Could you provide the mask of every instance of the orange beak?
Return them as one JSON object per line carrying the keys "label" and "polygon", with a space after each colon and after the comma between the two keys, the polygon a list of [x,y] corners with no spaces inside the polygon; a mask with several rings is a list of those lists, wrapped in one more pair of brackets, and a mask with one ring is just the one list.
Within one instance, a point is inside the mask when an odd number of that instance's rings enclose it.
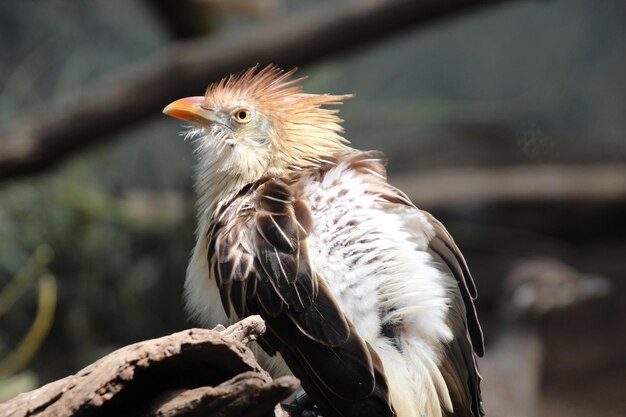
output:
{"label": "orange beak", "polygon": [[194,97],[188,97],[177,100],[171,103],[164,108],[163,113],[169,116],[190,122],[215,121],[214,113],[210,110],[203,108],[204,98],[203,96],[198,96]]}

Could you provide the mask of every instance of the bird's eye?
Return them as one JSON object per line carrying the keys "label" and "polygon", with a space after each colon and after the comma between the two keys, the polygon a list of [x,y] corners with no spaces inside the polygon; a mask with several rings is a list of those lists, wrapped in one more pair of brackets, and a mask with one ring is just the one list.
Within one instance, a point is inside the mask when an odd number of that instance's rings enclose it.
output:
{"label": "bird's eye", "polygon": [[234,113],[234,118],[237,122],[242,123],[247,123],[251,120],[252,114],[250,110],[245,108],[239,108],[241,109],[237,109]]}

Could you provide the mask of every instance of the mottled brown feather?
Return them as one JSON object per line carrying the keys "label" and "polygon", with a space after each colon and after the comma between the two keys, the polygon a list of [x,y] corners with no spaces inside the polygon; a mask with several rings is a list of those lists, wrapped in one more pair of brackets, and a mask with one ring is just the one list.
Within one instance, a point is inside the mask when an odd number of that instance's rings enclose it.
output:
{"label": "mottled brown feather", "polygon": [[[259,341],[259,345],[270,354],[280,352],[309,395],[327,416],[332,417],[360,415],[365,416],[392,416],[387,385],[380,359],[362,339],[341,311],[330,291],[311,266],[306,240],[313,226],[313,219],[308,204],[296,195],[301,186],[298,182],[300,178],[297,174],[287,178],[265,178],[242,193],[238,193],[219,207],[208,235],[210,266],[216,276],[225,312],[241,316],[248,314],[259,314],[266,320],[268,331]],[[250,254],[243,248],[253,248]],[[255,259],[250,267],[250,257]]]}
{"label": "mottled brown feather", "polygon": [[469,291],[463,284],[469,278],[463,274],[463,269],[459,264],[455,255],[450,252],[450,245],[456,246],[453,242],[449,245],[442,242],[442,237],[446,239],[445,235],[437,234],[431,241],[428,251],[439,268],[449,273],[456,278],[460,291],[453,291],[448,294],[451,298],[450,309],[447,322],[453,333],[453,340],[444,346],[443,355],[439,367],[448,388],[454,411],[445,415],[452,417],[478,417],[483,416],[480,383],[482,378],[479,373],[474,352],[482,354],[483,350],[482,332],[476,318],[474,331],[474,335],[467,329],[471,322],[470,317],[475,317],[476,313]]}
{"label": "mottled brown feather", "polygon": [[437,255],[449,269],[456,280],[460,290],[465,309],[467,324],[474,351],[481,357],[484,353],[484,346],[482,330],[479,323],[474,303],[477,293],[475,285],[464,258],[451,236],[440,222],[427,212],[422,211],[432,225],[435,229],[435,234],[429,244],[429,249]]}

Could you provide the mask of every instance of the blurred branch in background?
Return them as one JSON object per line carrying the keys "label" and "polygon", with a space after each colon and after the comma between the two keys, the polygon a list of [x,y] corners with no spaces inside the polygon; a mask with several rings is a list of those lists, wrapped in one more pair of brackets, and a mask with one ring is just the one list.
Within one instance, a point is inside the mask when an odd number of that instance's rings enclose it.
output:
{"label": "blurred branch in background", "polygon": [[392,183],[424,206],[433,209],[465,203],[491,204],[501,202],[568,201],[609,203],[623,201],[626,197],[626,164],[605,164],[565,165],[533,165],[505,167],[442,169],[419,173],[394,174],[390,179]]}
{"label": "blurred branch in background", "polygon": [[150,116],[157,115],[166,103],[181,96],[197,94],[210,82],[258,63],[263,65],[271,62],[286,68],[302,65],[368,44],[411,27],[421,26],[487,5],[502,3],[505,0],[385,0],[370,2],[352,2],[340,9],[335,7],[292,19],[284,24],[268,26],[254,34],[247,34],[237,37],[230,33],[212,38],[193,40],[175,45],[143,63],[101,80],[85,90],[90,93],[75,97],[68,97],[35,113],[16,120],[0,132],[0,180],[42,170],[74,152],[104,140],[112,134]]}
{"label": "blurred branch in background", "polygon": [[230,13],[247,16],[264,18],[276,15],[282,4],[282,0],[181,0],[174,2],[167,0],[143,0],[150,7],[164,24],[173,37],[182,39],[195,37],[209,33],[215,28],[216,18],[225,13]]}

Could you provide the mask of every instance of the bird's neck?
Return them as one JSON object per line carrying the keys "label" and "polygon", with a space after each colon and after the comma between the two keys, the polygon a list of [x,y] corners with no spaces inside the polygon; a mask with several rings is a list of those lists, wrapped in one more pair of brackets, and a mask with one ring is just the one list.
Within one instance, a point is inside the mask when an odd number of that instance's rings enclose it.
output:
{"label": "bird's neck", "polygon": [[207,170],[198,169],[196,173],[195,184],[195,188],[198,200],[198,214],[202,216],[212,216],[219,203],[232,193],[239,190],[251,181],[239,175],[223,171]]}
{"label": "bird's neck", "polygon": [[257,173],[248,172],[247,175],[242,174],[230,169],[222,170],[211,167],[207,168],[199,165],[196,172],[195,179],[195,189],[197,196],[197,201],[198,215],[211,217],[221,202],[247,185],[255,182],[265,176],[279,176],[287,171],[274,169],[266,170],[262,170]]}
{"label": "bird's neck", "polygon": [[329,160],[334,160],[336,155],[347,152],[357,152],[342,143],[338,150],[332,149],[325,153],[293,161],[289,164],[274,164],[258,167],[256,171],[252,169],[246,170],[245,174],[234,167],[221,165],[221,161],[209,158],[200,158],[195,177],[195,188],[198,200],[198,213],[202,216],[212,216],[221,201],[225,199],[233,193],[238,191],[248,184],[253,183],[266,176],[274,177],[293,172],[301,172],[308,169],[318,169],[322,166],[329,164]]}

